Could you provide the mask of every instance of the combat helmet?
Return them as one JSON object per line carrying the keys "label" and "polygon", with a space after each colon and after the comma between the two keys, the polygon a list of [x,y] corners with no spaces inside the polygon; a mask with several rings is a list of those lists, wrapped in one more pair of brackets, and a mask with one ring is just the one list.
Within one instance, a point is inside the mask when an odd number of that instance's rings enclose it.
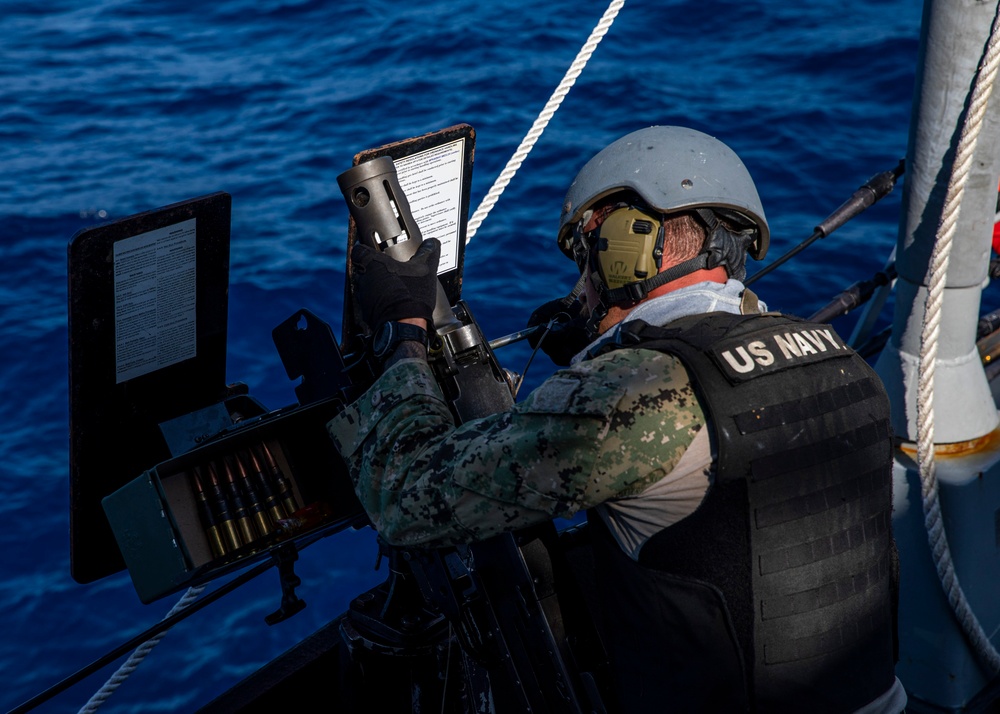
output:
{"label": "combat helmet", "polygon": [[[589,218],[592,207],[603,198],[618,193],[632,193],[654,214],[653,227],[673,213],[689,210],[701,219],[708,236],[699,259],[687,263],[648,279],[637,269],[637,275],[626,280],[621,292],[610,291],[607,305],[639,300],[657,285],[699,268],[725,264],[731,277],[743,279],[746,253],[758,260],[764,257],[769,243],[769,229],[753,180],[737,154],[716,138],[689,128],[674,126],[653,126],[630,133],[610,144],[593,157],[580,171],[569,188],[561,212],[558,243],[565,254],[576,259],[582,270],[584,257],[590,248],[581,229]],[[659,270],[659,258],[652,240],[638,243],[648,247]],[[641,221],[642,230],[649,230],[648,221]],[[649,263],[643,255],[638,262]]]}

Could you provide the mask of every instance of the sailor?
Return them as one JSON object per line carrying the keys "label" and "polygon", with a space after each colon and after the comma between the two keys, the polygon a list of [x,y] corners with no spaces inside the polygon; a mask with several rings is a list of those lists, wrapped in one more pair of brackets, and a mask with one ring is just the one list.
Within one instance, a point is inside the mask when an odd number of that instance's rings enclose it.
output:
{"label": "sailor", "polygon": [[887,397],[875,373],[828,327],[769,312],[743,284],[746,255],[762,258],[770,235],[754,182],[736,154],[718,139],[684,127],[657,126],[636,131],[610,144],[585,165],[570,187],[561,214],[558,244],[581,268],[582,294],[544,306],[533,319],[564,309],[580,316],[549,353],[580,353],[509,411],[456,426],[426,360],[426,329],[433,311],[438,244],[428,239],[406,265],[359,245],[354,248],[356,295],[368,325],[399,322],[395,343],[384,350],[384,372],[370,390],[328,424],[329,433],[349,464],[359,498],[380,534],[393,545],[433,547],[468,542],[587,510],[603,620],[599,625],[611,662],[616,700],[609,707],[621,712],[902,712],[907,698],[894,674],[897,565],[890,524],[892,447]]}

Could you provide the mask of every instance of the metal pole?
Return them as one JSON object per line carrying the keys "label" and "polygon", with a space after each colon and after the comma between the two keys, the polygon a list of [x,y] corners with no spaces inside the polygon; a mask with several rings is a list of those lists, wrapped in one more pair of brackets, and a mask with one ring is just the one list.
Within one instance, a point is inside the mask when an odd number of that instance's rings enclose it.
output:
{"label": "metal pole", "polygon": [[[916,398],[921,328],[927,292],[928,265],[942,210],[942,205],[965,110],[964,105],[988,36],[996,4],[972,0],[927,1],[924,8],[920,64],[917,76],[907,155],[907,170],[897,249],[898,280],[893,335],[876,366],[893,402],[893,426],[898,435],[908,440],[916,440]],[[991,100],[962,205],[945,291],[934,403],[936,442],[941,443],[965,442],[986,435],[998,426],[998,416],[975,345],[981,291],[986,282],[1000,168],[1000,103],[995,97]]]}

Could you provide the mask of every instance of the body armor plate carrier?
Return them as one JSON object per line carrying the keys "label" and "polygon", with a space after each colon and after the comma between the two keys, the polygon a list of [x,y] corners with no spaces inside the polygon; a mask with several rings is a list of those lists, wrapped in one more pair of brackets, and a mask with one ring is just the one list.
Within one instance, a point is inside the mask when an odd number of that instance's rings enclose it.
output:
{"label": "body armor plate carrier", "polygon": [[590,517],[607,613],[605,637],[623,683],[618,695],[624,711],[852,712],[886,692],[894,682],[897,563],[890,523],[892,452],[888,401],[876,374],[830,327],[775,314],[746,316],[717,313],[687,317],[658,329],[638,320],[624,324],[616,343],[604,348],[649,348],[678,356],[687,369],[708,421],[715,474],[703,503],[692,515],[654,535],[642,548],[637,564],[616,545],[598,517]]}

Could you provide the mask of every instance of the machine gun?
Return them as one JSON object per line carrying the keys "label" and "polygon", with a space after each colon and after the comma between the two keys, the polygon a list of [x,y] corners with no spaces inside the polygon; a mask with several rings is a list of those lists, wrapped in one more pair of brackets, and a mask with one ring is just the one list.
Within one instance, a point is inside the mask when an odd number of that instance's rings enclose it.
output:
{"label": "machine gun", "polygon": [[[461,299],[452,307],[443,285],[439,281],[429,348],[429,361],[456,419],[464,421],[509,408],[513,403],[511,379],[501,367],[467,305]],[[416,251],[424,240],[414,219],[391,158],[382,156],[363,163],[341,174],[338,181],[356,227],[356,240],[399,261],[407,261]],[[345,332],[362,335],[363,354],[369,358],[351,363],[367,362],[368,368],[361,371],[361,379],[379,370],[370,358],[371,326],[366,325],[345,309]]]}
{"label": "machine gun", "polygon": [[[379,538],[379,561],[389,563],[387,581],[354,599],[337,626],[345,647],[337,699],[348,710],[421,711],[431,709],[465,714],[479,711],[602,712],[605,658],[582,592],[594,592],[579,579],[588,577],[587,551],[578,532],[559,534],[551,522],[527,530],[499,535],[483,542],[446,548],[425,549],[395,548]],[[350,212],[342,338],[338,345],[329,326],[309,311],[301,310],[273,330],[273,338],[289,377],[302,380],[295,389],[300,405],[333,400],[342,405],[355,401],[371,386],[382,369],[372,355],[373,326],[365,324],[354,299],[350,253],[356,240],[397,260],[408,260],[424,240],[400,180],[394,158],[416,156],[419,167],[412,172],[420,176],[448,161],[441,147],[458,142],[470,157],[471,127],[460,126],[358,155],[355,166],[337,178]],[[457,424],[509,409],[513,403],[512,377],[502,368],[461,293],[466,201],[454,201],[458,220],[445,240],[432,328],[429,332],[428,360]],[[468,187],[471,168],[452,153],[451,161]],[[570,567],[582,557],[585,567]]]}
{"label": "machine gun", "polygon": [[[272,336],[288,377],[297,380],[297,403],[271,411],[251,396],[246,385],[226,380],[231,197],[221,191],[79,231],[69,246],[72,577],[85,584],[127,568],[140,599],[145,604],[268,559],[232,582],[278,565],[282,592],[281,607],[264,619],[272,625],[302,610],[293,566],[302,547],[337,532],[368,523],[342,460],[325,430],[327,422],[372,385],[381,368],[371,355],[371,327],[363,322],[354,300],[349,256],[355,239],[404,260],[417,249],[424,233],[443,241],[439,297],[429,346],[428,361],[458,424],[511,408],[512,377],[502,368],[460,293],[474,130],[464,124],[361,154],[339,180],[351,212],[342,340],[339,344],[327,322],[302,309],[273,329]],[[322,688],[350,710],[437,710],[463,714],[482,711],[603,712],[600,669],[606,664],[583,593],[593,593],[587,548],[576,546],[580,537],[547,524],[477,543],[444,549],[398,549],[381,541],[378,556],[390,565],[386,582],[354,599],[348,611],[331,626],[327,663],[345,676],[315,676],[314,658],[291,666],[303,676],[289,676],[283,657],[260,671],[269,684],[238,684],[232,697],[284,706]],[[204,711],[241,710],[226,694]],[[400,180],[402,164],[408,165],[408,180]]]}
{"label": "machine gun", "polygon": [[[400,549],[379,539],[380,555],[390,564],[388,581],[354,599],[339,628],[349,654],[351,676],[342,680],[340,702],[356,708],[423,711],[424,707],[466,713],[485,711],[604,712],[598,680],[605,664],[591,619],[579,594],[581,587],[565,556],[569,535],[561,543],[551,523],[527,530],[500,535],[483,542],[441,549]],[[467,305],[459,298],[452,304],[440,281],[427,361],[443,390],[457,424],[508,409],[513,404],[511,376],[501,367]],[[313,315],[301,311],[276,329],[275,338],[290,376],[302,376],[299,399],[321,398],[334,388],[347,403],[369,387],[380,369],[371,355],[371,326],[363,324],[354,307],[349,264],[343,342],[356,346],[358,352],[342,356],[327,327]],[[353,219],[352,237],[401,261],[410,258],[423,240],[390,157],[382,156],[363,162],[337,178]],[[295,350],[288,349],[290,335],[297,341]]]}

